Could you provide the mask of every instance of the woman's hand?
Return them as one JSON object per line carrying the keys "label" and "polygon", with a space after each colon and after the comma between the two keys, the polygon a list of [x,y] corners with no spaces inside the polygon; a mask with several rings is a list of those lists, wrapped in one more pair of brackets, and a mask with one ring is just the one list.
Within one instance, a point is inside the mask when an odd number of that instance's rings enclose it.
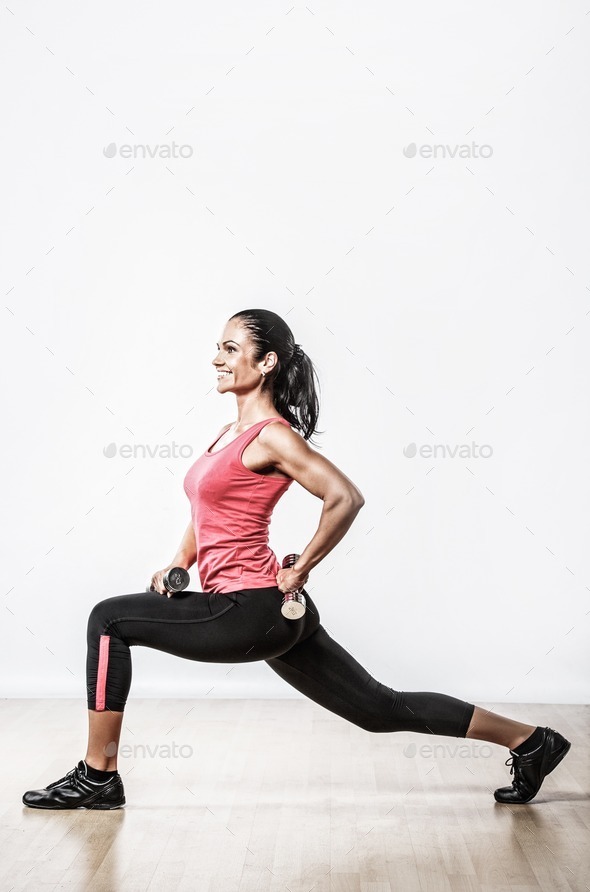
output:
{"label": "woman's hand", "polygon": [[156,590],[159,594],[166,595],[169,599],[174,593],[169,591],[164,587],[163,580],[164,575],[171,569],[178,565],[173,563],[155,573],[154,573],[151,579],[150,590]]}
{"label": "woman's hand", "polygon": [[293,592],[299,589],[306,584],[309,577],[309,573],[301,573],[292,568],[285,568],[278,571],[276,579],[279,590],[283,593]]}

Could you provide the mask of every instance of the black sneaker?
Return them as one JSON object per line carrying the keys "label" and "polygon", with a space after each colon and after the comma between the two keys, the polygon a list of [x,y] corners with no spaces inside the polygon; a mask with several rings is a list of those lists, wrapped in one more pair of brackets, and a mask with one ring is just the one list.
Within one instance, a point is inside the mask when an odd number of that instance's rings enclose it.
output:
{"label": "black sneaker", "polygon": [[30,807],[46,809],[115,809],[125,805],[125,798],[122,780],[119,772],[110,779],[104,782],[97,782],[90,779],[86,773],[86,765],[84,760],[80,760],[77,766],[70,771],[62,778],[50,784],[46,788],[27,791],[22,798],[23,803]]}
{"label": "black sneaker", "polygon": [[495,790],[494,795],[496,801],[503,803],[526,803],[533,799],[539,790],[544,779],[563,759],[571,747],[571,743],[558,732],[547,727],[543,729],[543,742],[530,753],[520,755],[510,749],[511,756],[506,760],[505,765],[511,764],[510,773],[515,775],[511,787],[504,787]]}

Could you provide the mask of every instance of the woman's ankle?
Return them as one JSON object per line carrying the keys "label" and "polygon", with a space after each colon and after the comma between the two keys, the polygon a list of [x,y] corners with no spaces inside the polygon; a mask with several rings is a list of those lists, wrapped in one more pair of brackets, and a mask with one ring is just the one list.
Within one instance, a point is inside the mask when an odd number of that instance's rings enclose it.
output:
{"label": "woman's ankle", "polygon": [[529,741],[530,747],[523,747],[523,751],[528,751],[541,743],[543,738],[543,726],[528,726],[531,728],[530,733],[528,731],[523,734],[518,735],[510,745],[510,750],[518,752],[518,748],[527,741]]}
{"label": "woman's ankle", "polygon": [[117,762],[116,757],[107,757],[97,758],[87,754],[84,758],[86,764],[95,769],[101,771],[117,771]]}

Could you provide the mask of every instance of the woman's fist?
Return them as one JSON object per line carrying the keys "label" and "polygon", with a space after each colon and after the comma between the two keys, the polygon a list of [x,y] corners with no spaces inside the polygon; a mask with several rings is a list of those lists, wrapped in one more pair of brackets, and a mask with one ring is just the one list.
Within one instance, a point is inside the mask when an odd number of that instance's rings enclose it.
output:
{"label": "woman's fist", "polygon": [[309,573],[301,573],[292,568],[285,568],[278,571],[276,579],[277,581],[277,586],[282,593],[294,592],[306,584],[309,577]]}
{"label": "woman's fist", "polygon": [[169,591],[165,588],[163,580],[166,573],[175,566],[175,564],[171,564],[166,567],[154,573],[151,579],[150,586],[150,590],[156,591],[160,594],[170,597],[175,593]]}

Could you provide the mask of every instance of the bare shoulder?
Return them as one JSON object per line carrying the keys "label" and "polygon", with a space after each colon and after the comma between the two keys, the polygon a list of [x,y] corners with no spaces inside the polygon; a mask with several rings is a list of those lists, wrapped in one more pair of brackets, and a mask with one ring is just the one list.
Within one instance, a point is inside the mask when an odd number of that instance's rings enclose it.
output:
{"label": "bare shoulder", "polygon": [[344,473],[325,457],[312,448],[300,433],[281,423],[269,423],[263,428],[259,435],[260,446],[264,449],[268,463],[298,482],[308,491],[322,499],[329,497],[349,497],[358,502],[364,502],[364,498],[358,488]]}
{"label": "bare shoulder", "polygon": [[291,438],[299,439],[304,443],[306,442],[298,431],[293,430],[287,420],[281,416],[277,416],[273,418],[273,422],[277,422],[281,421],[285,423],[270,423],[265,425],[261,430],[259,434],[259,439],[271,439],[285,435],[284,439],[287,440]]}
{"label": "bare shoulder", "polygon": [[[265,425],[259,433],[258,440],[262,447],[263,447],[276,458],[286,455],[299,456],[307,455],[312,452],[310,447],[301,434],[285,424],[273,422]],[[273,458],[272,464],[276,464]]]}

